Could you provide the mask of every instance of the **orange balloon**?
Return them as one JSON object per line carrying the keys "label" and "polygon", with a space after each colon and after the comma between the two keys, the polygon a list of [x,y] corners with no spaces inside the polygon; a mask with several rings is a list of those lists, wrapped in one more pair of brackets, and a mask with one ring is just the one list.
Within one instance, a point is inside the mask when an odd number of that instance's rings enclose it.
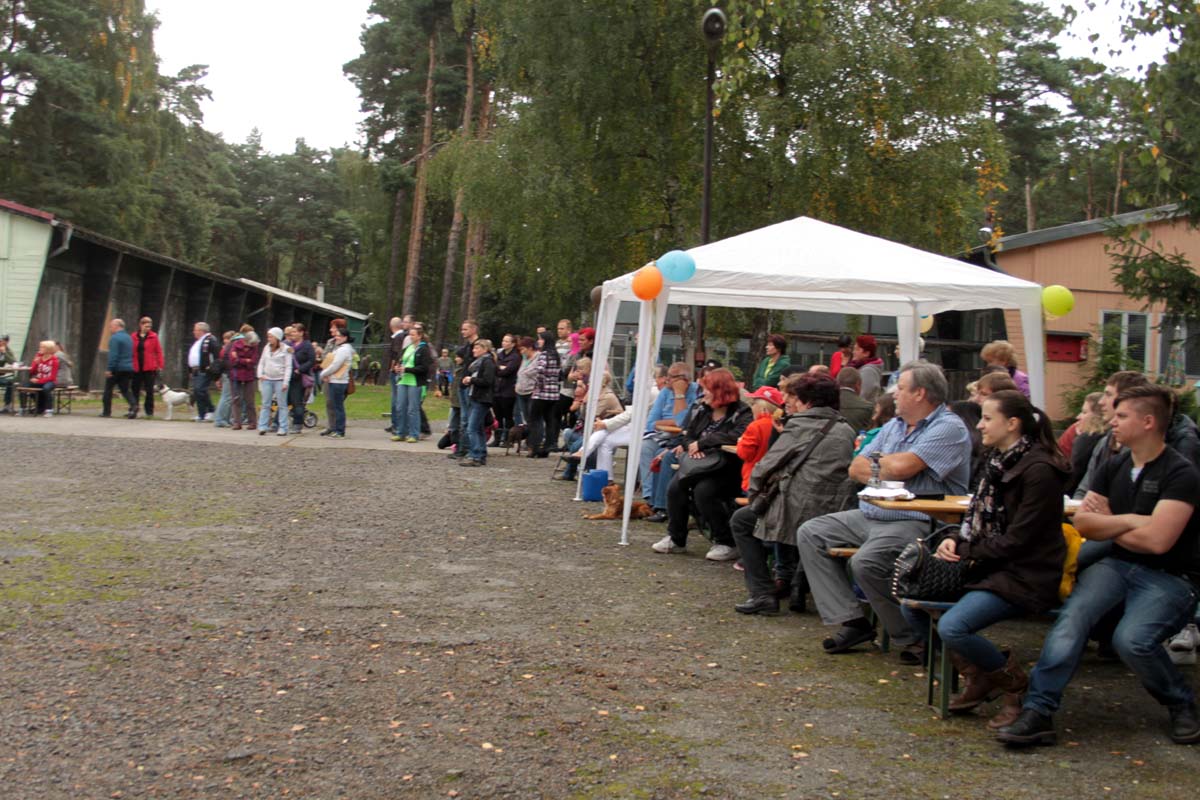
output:
{"label": "orange balloon", "polygon": [[657,266],[650,264],[638,270],[635,274],[632,281],[632,290],[637,297],[646,301],[652,300],[658,296],[663,287],[663,277]]}

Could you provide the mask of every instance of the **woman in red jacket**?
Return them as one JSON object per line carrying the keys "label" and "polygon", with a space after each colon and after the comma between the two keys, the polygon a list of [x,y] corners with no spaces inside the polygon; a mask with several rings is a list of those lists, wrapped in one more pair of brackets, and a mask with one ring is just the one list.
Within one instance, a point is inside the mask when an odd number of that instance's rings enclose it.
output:
{"label": "woman in red jacket", "polygon": [[53,415],[53,393],[56,383],[59,366],[55,342],[50,340],[39,342],[39,348],[30,368],[29,386],[41,389],[37,396],[37,413],[48,417]]}
{"label": "woman in red jacket", "polygon": [[132,389],[135,410],[138,404],[140,392],[145,391],[144,409],[147,417],[154,416],[156,375],[164,366],[163,352],[158,336],[152,329],[152,318],[144,316],[139,321],[139,328],[133,336],[133,374]]}

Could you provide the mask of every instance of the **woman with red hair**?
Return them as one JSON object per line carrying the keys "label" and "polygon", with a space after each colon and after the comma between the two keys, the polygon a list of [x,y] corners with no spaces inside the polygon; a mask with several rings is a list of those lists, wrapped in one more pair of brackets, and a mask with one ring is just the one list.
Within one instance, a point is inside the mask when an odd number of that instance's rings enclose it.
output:
{"label": "woman with red hair", "polygon": [[867,334],[856,337],[853,352],[853,358],[849,365],[859,370],[862,380],[860,395],[864,400],[873,403],[880,393],[882,386],[882,373],[883,361],[877,354],[878,346],[875,337]]}
{"label": "woman with red hair", "polygon": [[[694,500],[698,513],[710,528],[714,544],[705,555],[707,559],[717,561],[734,560],[737,556],[730,526],[728,501],[741,494],[740,460],[721,450],[722,445],[735,445],[752,420],[753,412],[740,399],[740,391],[732,373],[725,369],[715,369],[699,380],[704,395],[701,403],[693,409],[684,425],[684,443],[674,450],[681,465],[670,485],[667,497],[668,535],[651,547],[658,553],[685,553],[688,533],[689,496]],[[693,471],[684,461],[713,459],[712,468]]]}

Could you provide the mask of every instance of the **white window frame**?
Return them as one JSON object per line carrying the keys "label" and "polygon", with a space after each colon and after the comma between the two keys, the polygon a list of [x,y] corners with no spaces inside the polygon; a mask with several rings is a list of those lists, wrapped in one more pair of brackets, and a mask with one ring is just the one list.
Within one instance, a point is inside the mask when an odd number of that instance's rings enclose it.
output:
{"label": "white window frame", "polygon": [[1099,329],[1102,336],[1105,329],[1105,316],[1112,314],[1121,315],[1121,346],[1123,350],[1128,350],[1129,317],[1134,314],[1145,319],[1145,339],[1142,370],[1148,374],[1152,374],[1151,364],[1153,364],[1152,353],[1153,334],[1157,332],[1152,323],[1152,315],[1146,311],[1118,309],[1101,309],[1099,320]]}

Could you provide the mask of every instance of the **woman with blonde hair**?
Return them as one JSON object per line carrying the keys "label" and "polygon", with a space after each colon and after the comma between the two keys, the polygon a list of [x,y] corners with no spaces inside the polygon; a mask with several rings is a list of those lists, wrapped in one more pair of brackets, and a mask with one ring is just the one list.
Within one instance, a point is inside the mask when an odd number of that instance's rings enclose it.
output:
{"label": "woman with blonde hair", "polygon": [[1014,345],[1005,340],[995,340],[984,346],[980,352],[980,356],[986,365],[1003,367],[1013,381],[1017,389],[1028,398],[1030,394],[1028,375],[1017,368]]}
{"label": "woman with blonde hair", "polygon": [[59,361],[56,354],[57,348],[53,340],[40,341],[37,354],[31,364],[28,382],[29,386],[42,390],[37,394],[36,409],[37,414],[49,417],[53,415],[53,395],[59,369]]}

